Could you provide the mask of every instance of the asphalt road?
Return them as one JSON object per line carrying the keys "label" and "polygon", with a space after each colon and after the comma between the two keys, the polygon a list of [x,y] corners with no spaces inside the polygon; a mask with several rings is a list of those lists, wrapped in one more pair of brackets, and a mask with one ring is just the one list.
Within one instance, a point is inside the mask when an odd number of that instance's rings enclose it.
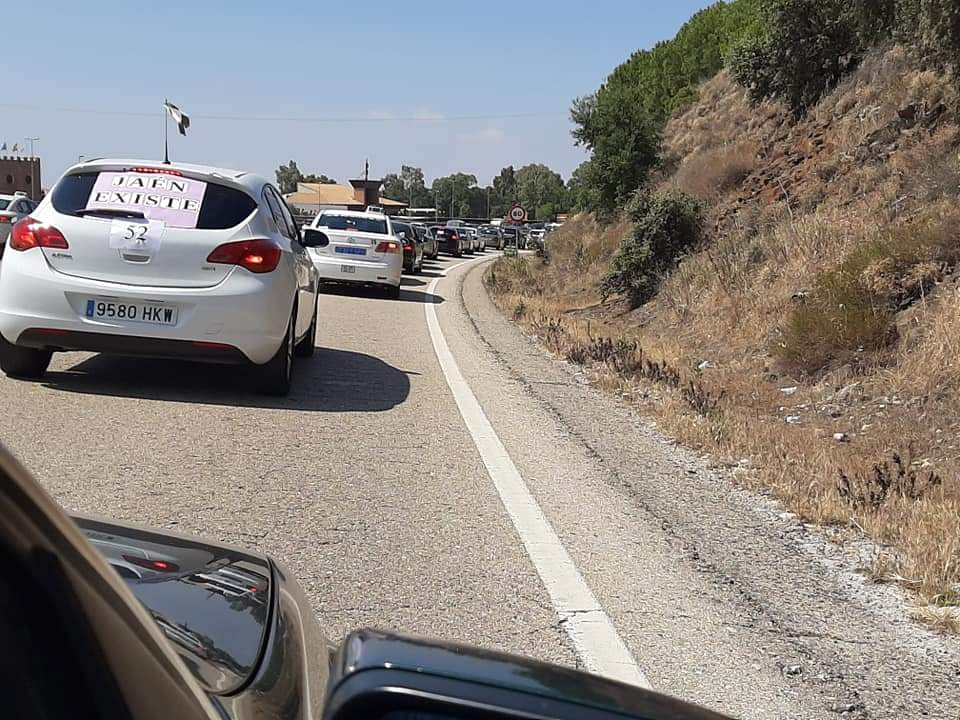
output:
{"label": "asphalt road", "polygon": [[[550,525],[643,672],[655,688],[744,718],[956,718],[960,712],[960,653],[955,642],[932,636],[898,617],[891,597],[873,594],[829,562],[830,554],[808,532],[710,472],[699,460],[677,449],[616,401],[588,388],[572,370],[547,357],[493,309],[480,284],[482,258],[466,264],[444,258],[418,277],[407,277],[399,302],[362,291],[334,291],[321,296],[317,355],[298,366],[293,393],[281,401],[254,395],[241,369],[73,354],[58,355],[44,383],[0,380],[1,438],[66,508],[194,533],[267,551],[288,566],[304,585],[325,628],[335,638],[363,624],[467,642],[573,665],[580,663],[574,644],[503,503],[442,371],[428,328],[424,304],[432,304],[451,356]],[[455,265],[430,293],[429,283]]]}

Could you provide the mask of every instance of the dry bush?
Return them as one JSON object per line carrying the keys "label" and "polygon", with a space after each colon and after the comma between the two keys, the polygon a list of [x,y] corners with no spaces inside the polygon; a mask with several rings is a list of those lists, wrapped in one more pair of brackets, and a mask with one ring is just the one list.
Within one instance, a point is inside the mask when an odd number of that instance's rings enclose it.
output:
{"label": "dry bush", "polygon": [[688,156],[680,165],[669,182],[673,186],[704,201],[714,202],[723,195],[740,185],[743,181],[757,166],[757,144],[752,141],[742,141],[705,150],[698,151]]}

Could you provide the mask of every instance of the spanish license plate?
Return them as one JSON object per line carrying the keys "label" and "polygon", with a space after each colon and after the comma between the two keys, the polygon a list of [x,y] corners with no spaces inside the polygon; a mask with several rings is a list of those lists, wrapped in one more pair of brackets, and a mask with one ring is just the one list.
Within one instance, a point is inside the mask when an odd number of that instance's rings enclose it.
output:
{"label": "spanish license plate", "polygon": [[86,303],[85,316],[92,319],[105,320],[115,320],[144,323],[158,325],[176,325],[178,316],[178,310],[176,306],[163,303],[156,303],[110,299],[89,298]]}
{"label": "spanish license plate", "polygon": [[367,255],[367,249],[360,247],[349,247],[339,246],[334,249],[336,253],[352,255]]}
{"label": "spanish license plate", "polygon": [[346,265],[342,265],[341,267],[341,271],[345,273],[349,273],[351,274],[355,273],[356,268],[355,267],[355,266]]}

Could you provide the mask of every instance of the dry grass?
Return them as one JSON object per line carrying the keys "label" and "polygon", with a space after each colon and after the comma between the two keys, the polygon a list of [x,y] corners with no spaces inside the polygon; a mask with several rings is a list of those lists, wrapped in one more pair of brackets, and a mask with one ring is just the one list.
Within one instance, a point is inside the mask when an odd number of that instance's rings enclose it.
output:
{"label": "dry grass", "polygon": [[[885,548],[866,572],[878,581],[897,582],[915,594],[921,619],[941,629],[955,630],[960,580],[960,283],[957,279],[960,187],[960,129],[945,117],[934,126],[898,134],[890,152],[851,159],[863,138],[889,125],[905,102],[955,102],[949,80],[914,68],[905,52],[895,49],[874,55],[814,111],[810,119],[839,150],[810,160],[790,197],[756,198],[740,211],[736,226],[684,260],[663,282],[657,299],[632,312],[622,302],[601,303],[597,287],[616,248],[631,228],[624,223],[601,229],[587,217],[577,217],[550,240],[548,260],[500,260],[489,277],[491,293],[499,306],[544,338],[552,352],[590,368],[598,385],[631,400],[682,442],[710,453],[718,463],[736,467],[747,457],[737,476],[748,486],[770,492],[805,520],[848,528]],[[856,348],[812,374],[781,365],[769,350],[782,340],[787,319],[815,294],[819,282],[853,256],[879,246],[885,249],[861,269],[857,279],[892,308],[889,318],[898,339],[867,357]],[[713,171],[710,157],[736,168],[747,147],[760,148],[758,158],[782,155],[787,136],[774,106],[753,108],[723,74],[705,85],[700,103],[669,123],[666,140],[677,172],[663,179],[714,202],[723,193],[697,183],[698,175]],[[887,491],[879,491],[878,472],[893,475]],[[739,175],[719,168],[711,183]]]}
{"label": "dry grass", "polygon": [[767,137],[786,121],[786,113],[783,107],[774,103],[767,103],[757,106],[751,105],[745,92],[732,81],[725,70],[701,86],[697,103],[669,121],[665,131],[664,154],[675,161],[711,152],[719,148],[739,145],[746,137],[757,138]]}
{"label": "dry grass", "polygon": [[756,143],[751,141],[743,141],[697,151],[684,159],[667,183],[704,201],[714,202],[732,189],[738,187],[749,174],[756,168],[758,160],[757,155],[758,149]]}
{"label": "dry grass", "polygon": [[955,607],[931,606],[917,606],[911,609],[912,616],[917,620],[940,632],[960,634],[960,611]]}

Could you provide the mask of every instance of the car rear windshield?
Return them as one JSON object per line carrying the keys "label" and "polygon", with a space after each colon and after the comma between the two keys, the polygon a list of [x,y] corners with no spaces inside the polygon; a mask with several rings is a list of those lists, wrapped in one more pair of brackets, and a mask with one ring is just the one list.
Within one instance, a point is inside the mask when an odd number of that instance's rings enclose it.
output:
{"label": "car rear windshield", "polygon": [[317,221],[317,227],[326,227],[332,230],[344,230],[380,234],[387,234],[387,223],[385,219],[331,214],[324,213]]}
{"label": "car rear windshield", "polygon": [[480,233],[486,235],[496,235],[498,230],[494,227],[484,227],[480,229]]}
{"label": "car rear windshield", "polygon": [[[248,218],[257,206],[256,200],[243,191],[203,180],[205,186],[195,224],[191,223],[185,227],[194,227],[198,229],[216,230],[233,228]],[[65,176],[57,184],[52,193],[51,199],[54,207],[60,213],[77,217],[79,212],[87,207],[100,172],[85,172]],[[151,208],[131,205],[132,210],[142,210],[147,217],[151,217]],[[177,222],[168,221],[168,225],[178,226]]]}

